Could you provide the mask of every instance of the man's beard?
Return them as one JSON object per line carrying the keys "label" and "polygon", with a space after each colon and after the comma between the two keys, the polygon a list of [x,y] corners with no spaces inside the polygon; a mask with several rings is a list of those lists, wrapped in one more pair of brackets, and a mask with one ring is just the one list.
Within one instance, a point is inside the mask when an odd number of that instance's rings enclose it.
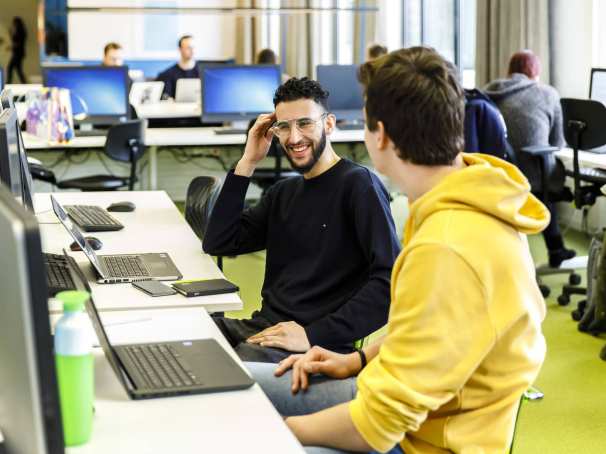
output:
{"label": "man's beard", "polygon": [[293,169],[301,174],[304,174],[310,171],[318,161],[324,150],[326,146],[326,132],[322,130],[322,135],[317,145],[312,141],[311,144],[312,154],[310,160],[306,164],[300,165],[295,164],[295,163],[288,152],[285,146],[280,143],[283,152],[290,164]]}

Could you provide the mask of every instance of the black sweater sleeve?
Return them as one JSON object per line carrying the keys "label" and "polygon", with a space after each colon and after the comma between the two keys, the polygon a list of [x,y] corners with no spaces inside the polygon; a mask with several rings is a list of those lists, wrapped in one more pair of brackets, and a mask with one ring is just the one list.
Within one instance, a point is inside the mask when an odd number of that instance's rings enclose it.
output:
{"label": "black sweater sleeve", "polygon": [[353,192],[352,197],[354,227],[358,241],[369,264],[368,279],[350,299],[335,311],[322,318],[315,321],[305,327],[310,345],[328,345],[341,346],[349,344],[370,334],[384,325],[387,321],[390,299],[390,280],[392,268],[400,249],[386,191],[382,184],[373,178],[373,184],[369,187]]}
{"label": "black sweater sleeve", "polygon": [[266,249],[267,224],[270,202],[268,194],[262,197],[258,204],[253,207],[244,210],[244,201],[250,178],[236,175],[231,170],[227,176],[213,209],[203,241],[203,248],[205,252],[214,255],[237,255]]}

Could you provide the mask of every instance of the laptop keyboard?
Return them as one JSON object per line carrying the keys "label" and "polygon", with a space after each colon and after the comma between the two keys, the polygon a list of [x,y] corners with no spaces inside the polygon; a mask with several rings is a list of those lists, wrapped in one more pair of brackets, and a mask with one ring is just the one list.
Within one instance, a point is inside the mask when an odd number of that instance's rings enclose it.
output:
{"label": "laptop keyboard", "polygon": [[187,370],[178,360],[180,356],[174,348],[169,345],[158,344],[154,345],[150,345],[128,346],[124,347],[132,362],[150,386],[154,388],[169,388],[189,386],[196,384],[201,384],[199,380],[192,372]]}
{"label": "laptop keyboard", "polygon": [[66,205],[65,208],[70,218],[84,230],[88,232],[101,231],[113,231],[122,229],[124,226],[104,209],[98,206],[90,205]]}
{"label": "laptop keyboard", "polygon": [[110,277],[122,277],[126,276],[131,277],[146,277],[151,276],[144,266],[141,257],[134,255],[118,255],[114,256],[103,256],[103,260]]}
{"label": "laptop keyboard", "polygon": [[64,255],[52,254],[44,254],[44,258],[46,270],[46,277],[48,292],[48,296],[51,297],[62,291],[69,290],[76,290],[76,287],[70,274],[67,260]]}

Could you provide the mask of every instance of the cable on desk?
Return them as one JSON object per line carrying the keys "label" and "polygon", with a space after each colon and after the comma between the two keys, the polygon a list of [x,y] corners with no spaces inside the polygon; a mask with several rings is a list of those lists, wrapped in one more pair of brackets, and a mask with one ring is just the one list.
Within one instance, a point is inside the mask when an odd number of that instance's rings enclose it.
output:
{"label": "cable on desk", "polygon": [[[76,150],[72,151],[67,151],[67,158],[70,163],[77,164],[82,164],[86,162],[90,159],[91,154],[91,150]],[[81,153],[85,154],[84,155],[84,157],[80,159],[75,159],[76,156]]]}

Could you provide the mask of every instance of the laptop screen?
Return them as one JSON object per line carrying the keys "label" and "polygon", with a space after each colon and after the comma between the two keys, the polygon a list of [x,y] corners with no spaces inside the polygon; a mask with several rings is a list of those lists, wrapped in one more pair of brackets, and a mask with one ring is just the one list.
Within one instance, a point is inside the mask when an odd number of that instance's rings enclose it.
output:
{"label": "laptop screen", "polygon": [[85,240],[84,237],[78,228],[71,221],[63,208],[55,198],[52,195],[50,196],[53,210],[64,227],[80,247],[96,270],[103,276],[103,273],[97,257],[94,251]]}

